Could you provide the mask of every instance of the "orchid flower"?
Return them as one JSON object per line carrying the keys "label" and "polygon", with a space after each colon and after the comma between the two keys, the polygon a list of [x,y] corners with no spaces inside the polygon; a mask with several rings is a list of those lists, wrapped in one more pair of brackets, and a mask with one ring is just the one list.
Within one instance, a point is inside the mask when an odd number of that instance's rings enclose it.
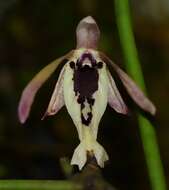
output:
{"label": "orchid flower", "polygon": [[112,67],[112,68],[118,76],[130,96],[139,107],[150,114],[154,115],[156,111],[155,107],[151,101],[147,98],[131,78],[115,64],[104,54],[96,49],[97,48],[100,36],[100,31],[94,19],[90,15],[80,21],[76,29],[77,47],[62,57],[55,60],[40,71],[30,82],[23,91],[18,109],[18,113],[20,122],[23,123],[27,120],[34,99],[37,92],[43,84],[61,63],[63,66],[47,109],[43,117],[53,115],[55,114],[65,105],[69,114],[71,117],[77,129],[80,143],[74,152],[71,162],[72,165],[78,165],[79,169],[82,169],[87,160],[87,152],[91,152],[95,156],[97,163],[100,167],[104,167],[104,163],[108,160],[108,154],[104,149],[97,141],[97,135],[99,123],[106,109],[107,103],[117,112],[123,114],[127,114],[128,109],[120,94],[113,78],[108,68],[108,67]]}

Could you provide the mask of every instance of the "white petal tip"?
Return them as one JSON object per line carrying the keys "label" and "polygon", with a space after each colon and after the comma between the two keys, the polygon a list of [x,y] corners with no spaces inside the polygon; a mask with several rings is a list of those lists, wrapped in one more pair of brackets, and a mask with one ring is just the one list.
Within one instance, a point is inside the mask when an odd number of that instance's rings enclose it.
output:
{"label": "white petal tip", "polygon": [[23,124],[25,123],[26,119],[20,118],[19,119],[20,123]]}
{"label": "white petal tip", "polygon": [[22,124],[24,124],[26,122],[28,115],[27,117],[27,112],[25,112],[25,109],[24,111],[23,106],[19,106],[18,113],[19,122]]}
{"label": "white petal tip", "polygon": [[156,116],[156,108],[153,104],[152,109],[150,113],[154,116],[155,114]]}
{"label": "white petal tip", "polygon": [[92,18],[94,17],[88,16],[83,19],[82,20],[82,21],[87,23],[92,24],[96,23],[94,19]]}

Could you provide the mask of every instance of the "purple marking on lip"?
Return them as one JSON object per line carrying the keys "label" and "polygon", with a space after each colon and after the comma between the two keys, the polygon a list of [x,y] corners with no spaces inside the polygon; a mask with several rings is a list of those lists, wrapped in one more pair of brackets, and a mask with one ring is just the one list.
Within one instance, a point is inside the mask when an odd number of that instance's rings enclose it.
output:
{"label": "purple marking on lip", "polygon": [[86,58],[88,58],[90,61],[92,65],[92,66],[96,66],[97,64],[96,65],[96,60],[95,59],[91,53],[83,53],[79,59],[77,63],[80,67],[81,66]]}
{"label": "purple marking on lip", "polygon": [[[95,98],[94,100],[93,95],[98,89],[98,84],[99,76],[98,72],[97,63],[95,59],[92,55],[91,53],[83,53],[76,63],[77,68],[74,68],[74,74],[73,78],[74,82],[74,91],[76,96],[78,96],[77,99],[77,103],[80,104],[81,108],[81,118],[82,124],[84,124],[86,126],[90,126],[91,121],[93,117],[92,110],[92,108],[95,102]],[[83,112],[82,110],[86,107],[84,106],[89,106],[90,110],[88,114],[87,112],[87,118],[84,117]],[[82,68],[83,63],[86,58],[91,62],[91,66],[87,65],[84,65]],[[85,105],[84,103],[86,99],[88,105]]]}

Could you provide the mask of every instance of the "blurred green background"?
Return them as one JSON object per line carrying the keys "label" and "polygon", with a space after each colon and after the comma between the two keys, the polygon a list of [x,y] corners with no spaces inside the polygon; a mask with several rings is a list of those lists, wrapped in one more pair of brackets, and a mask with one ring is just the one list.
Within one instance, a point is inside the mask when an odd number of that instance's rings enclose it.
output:
{"label": "blurred green background", "polygon": [[[75,147],[79,144],[77,133],[72,121],[64,107],[56,116],[46,118],[43,122],[41,119],[46,109],[58,76],[59,70],[55,72],[52,76],[39,92],[35,100],[30,117],[26,124],[22,126],[19,122],[17,116],[17,109],[18,103],[22,90],[26,85],[38,71],[50,62],[64,54],[75,47],[75,31],[79,20],[88,15],[94,16],[101,30],[101,37],[99,49],[105,52],[119,65],[124,68],[122,51],[120,45],[114,12],[114,1],[78,0],[65,1],[41,0],[0,0],[0,179],[64,179],[64,175],[59,163],[59,159],[64,156],[71,158]],[[132,0],[131,4],[133,27],[140,59],[150,99],[156,104],[158,110],[154,126],[156,131],[167,181],[169,184],[169,129],[168,125],[169,119],[168,114],[169,98],[169,0]],[[123,116],[116,113],[108,106],[100,124],[98,139],[110,155],[110,160],[102,171],[106,179],[119,189],[127,189],[148,190],[150,188],[146,165],[138,128],[134,106],[129,102],[131,112],[128,117]]]}

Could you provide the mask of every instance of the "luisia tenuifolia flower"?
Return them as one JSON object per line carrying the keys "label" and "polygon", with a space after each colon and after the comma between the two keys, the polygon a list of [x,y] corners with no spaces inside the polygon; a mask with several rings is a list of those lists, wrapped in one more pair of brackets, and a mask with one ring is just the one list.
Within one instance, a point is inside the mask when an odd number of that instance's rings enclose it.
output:
{"label": "luisia tenuifolia flower", "polygon": [[100,31],[94,19],[90,15],[80,21],[76,29],[77,47],[62,57],[55,60],[40,71],[30,82],[23,91],[19,105],[18,111],[20,122],[24,123],[28,117],[35,95],[42,85],[56,69],[59,64],[63,64],[63,66],[44,117],[55,114],[65,105],[69,114],[71,117],[77,129],[80,143],[74,152],[71,162],[72,165],[78,165],[79,169],[82,169],[87,160],[87,153],[88,151],[93,153],[100,167],[104,167],[104,163],[108,160],[108,154],[104,149],[97,141],[97,135],[99,123],[108,103],[116,112],[123,114],[127,114],[128,110],[126,105],[121,96],[117,88],[114,80],[109,71],[108,66],[112,68],[119,78],[130,96],[139,107],[150,114],[154,115],[156,111],[155,107],[152,103],[143,93],[131,78],[115,64],[104,54],[96,49],[97,48],[100,36]]}

